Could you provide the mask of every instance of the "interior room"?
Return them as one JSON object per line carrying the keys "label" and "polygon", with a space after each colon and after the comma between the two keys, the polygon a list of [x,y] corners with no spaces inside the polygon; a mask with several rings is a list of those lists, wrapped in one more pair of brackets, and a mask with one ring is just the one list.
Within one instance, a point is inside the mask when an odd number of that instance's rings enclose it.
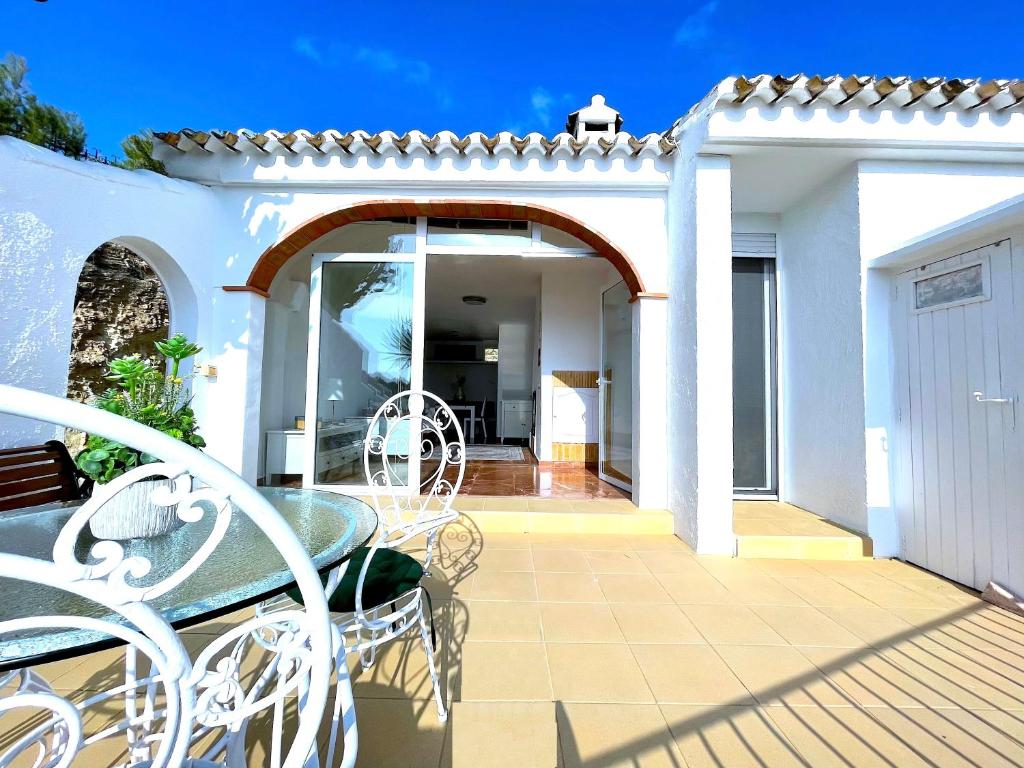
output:
{"label": "interior room", "polygon": [[[412,221],[395,221],[345,226],[291,261],[274,282],[267,307],[261,415],[263,445],[260,474],[266,484],[363,486],[361,458],[366,429],[377,407],[392,393],[421,386],[449,403],[464,429],[468,464],[462,492],[481,495],[552,496],[570,498],[627,498],[632,452],[630,304],[620,276],[607,260],[597,257],[568,235],[515,230],[476,233],[457,228],[454,241],[444,220],[428,222],[426,242],[418,246]],[[311,460],[305,438],[311,412],[316,414],[317,438]],[[601,392],[602,359],[621,372]],[[604,469],[599,470],[602,408],[606,410]],[[319,322],[310,323],[310,300],[319,305]],[[307,391],[316,392],[312,410],[308,407]],[[314,388],[306,386],[310,374],[317,376]]]}

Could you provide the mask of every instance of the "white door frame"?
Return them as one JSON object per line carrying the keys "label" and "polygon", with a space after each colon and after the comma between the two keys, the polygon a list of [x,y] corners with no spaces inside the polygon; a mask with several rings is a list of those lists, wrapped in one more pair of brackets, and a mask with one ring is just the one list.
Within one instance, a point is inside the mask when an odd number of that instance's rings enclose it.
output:
{"label": "white door frame", "polygon": [[[604,472],[605,448],[604,438],[605,432],[605,391],[606,383],[604,379],[605,364],[604,321],[604,297],[607,292],[625,281],[617,274],[617,279],[602,289],[598,297],[599,339],[598,400],[597,404],[598,416],[598,474],[600,479],[625,491],[632,493],[633,487],[632,482],[627,483]],[[631,439],[634,443],[637,439],[636,422],[631,413]],[[630,357],[632,362],[632,347],[633,341],[631,332],[630,339]],[[630,383],[632,388],[633,378],[633,372],[631,369]],[[630,400],[632,412],[632,394]],[[631,450],[632,455],[636,453]]]}
{"label": "white door frame", "polygon": [[[372,491],[367,483],[347,485],[317,483],[315,477],[318,387],[319,382],[322,287],[323,265],[330,263],[413,263],[413,302],[411,310],[412,328],[412,350],[410,374],[410,389],[423,390],[423,367],[425,300],[425,254],[418,236],[416,252],[396,253],[314,253],[312,257],[309,312],[309,338],[307,361],[304,455],[302,487],[331,491],[343,491],[350,494],[367,494]],[[417,451],[410,451],[409,462],[410,477],[419,477],[419,455]]]}

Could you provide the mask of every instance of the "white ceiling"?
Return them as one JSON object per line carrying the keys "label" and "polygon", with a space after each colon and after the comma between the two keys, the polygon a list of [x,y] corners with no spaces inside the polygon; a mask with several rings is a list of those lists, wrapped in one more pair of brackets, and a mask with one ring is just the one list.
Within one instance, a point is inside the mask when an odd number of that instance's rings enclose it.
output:
{"label": "white ceiling", "polygon": [[[535,302],[539,300],[543,259],[514,256],[482,256],[430,255],[427,259],[426,282],[426,338],[496,339],[500,322],[533,322],[535,315]],[[461,300],[465,295],[481,295],[488,300],[483,306],[468,305]]]}

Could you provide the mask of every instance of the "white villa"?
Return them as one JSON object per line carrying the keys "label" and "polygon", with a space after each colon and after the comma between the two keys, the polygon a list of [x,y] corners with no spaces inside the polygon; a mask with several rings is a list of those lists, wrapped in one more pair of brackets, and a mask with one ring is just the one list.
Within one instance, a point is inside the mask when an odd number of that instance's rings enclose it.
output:
{"label": "white villa", "polygon": [[[212,455],[251,482],[293,473],[307,486],[358,490],[356,475],[347,471],[368,415],[396,388],[427,388],[443,398],[476,402],[466,423],[493,442],[523,443],[541,464],[596,462],[601,480],[628,492],[637,507],[671,511],[675,533],[702,554],[734,554],[734,499],[779,499],[870,537],[875,556],[899,557],[981,590],[990,582],[1024,594],[1024,250],[1024,81],[763,75],[726,78],[664,133],[636,137],[622,131],[623,117],[596,95],[555,137],[411,132],[197,131],[158,133],[155,150],[170,177],[76,161],[8,137],[0,137],[0,382],[60,395],[65,394],[76,285],[84,260],[103,242],[123,243],[149,262],[167,288],[172,331],[183,331],[204,347],[194,403]],[[40,442],[52,436],[39,424],[0,416],[0,447]]]}

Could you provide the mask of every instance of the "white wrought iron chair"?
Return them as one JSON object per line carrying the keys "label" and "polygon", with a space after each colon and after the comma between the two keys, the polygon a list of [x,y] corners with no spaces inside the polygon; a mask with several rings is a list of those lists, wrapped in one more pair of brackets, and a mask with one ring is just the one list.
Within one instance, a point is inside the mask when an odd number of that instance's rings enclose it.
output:
{"label": "white wrought iron chair", "polygon": [[[346,655],[358,652],[364,670],[373,665],[377,648],[412,630],[418,629],[427,658],[439,719],[445,722],[447,713],[436,664],[431,600],[421,580],[430,568],[440,529],[460,516],[452,506],[465,472],[465,442],[459,421],[444,401],[429,392],[405,391],[387,399],[371,420],[364,446],[364,466],[379,521],[378,535],[373,544],[359,551],[326,578],[325,589],[339,641],[337,669],[342,669]],[[420,536],[425,537],[421,560],[398,549]],[[411,454],[419,451],[420,479],[408,478]],[[333,758],[335,729],[328,751],[328,766]],[[264,604],[264,611],[271,612],[281,603]],[[336,701],[335,724],[340,719]]]}
{"label": "white wrought iron chair", "polygon": [[[101,435],[157,457],[158,463],[146,464],[97,489],[92,498],[71,514],[55,541],[52,561],[0,552],[0,579],[43,587],[53,599],[39,602],[37,615],[21,615],[0,622],[0,645],[13,640],[30,652],[40,629],[83,631],[121,639],[126,645],[125,683],[77,702],[55,691],[36,672],[26,668],[0,676],[0,715],[33,716],[0,751],[0,766],[19,764],[64,768],[90,746],[106,739],[126,738],[130,764],[174,768],[181,766],[249,766],[246,732],[252,718],[262,715],[273,723],[266,755],[270,766],[289,768],[317,764],[315,745],[331,683],[336,642],[321,582],[312,561],[289,525],[260,493],[218,462],[172,438],[119,416],[55,397],[0,385],[0,411]],[[305,607],[248,620],[211,639],[194,661],[163,614],[150,603],[188,581],[216,553],[233,515],[245,515],[267,536],[292,572]],[[180,569],[162,573],[158,563],[139,556],[127,557],[120,543],[101,539],[83,553],[80,534],[107,500],[136,483],[153,478],[171,481],[150,493],[152,503],[172,507],[186,526],[212,514],[212,531]],[[247,676],[240,671],[245,653],[257,636],[271,653],[271,662]],[[123,719],[90,734],[89,714],[100,708],[109,716],[111,703],[124,710]],[[351,690],[344,669],[334,676],[345,704],[351,711]],[[289,743],[283,724],[287,707],[297,707],[297,724]],[[354,733],[354,720],[347,716],[346,742]],[[346,763],[354,763],[355,749],[346,744]],[[149,661],[148,671],[137,663],[137,656]]]}

